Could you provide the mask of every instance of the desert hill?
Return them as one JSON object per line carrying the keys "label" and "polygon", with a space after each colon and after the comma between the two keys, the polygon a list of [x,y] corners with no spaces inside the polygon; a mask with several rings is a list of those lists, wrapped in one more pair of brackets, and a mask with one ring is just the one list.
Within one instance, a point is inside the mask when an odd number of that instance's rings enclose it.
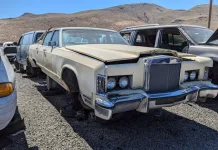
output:
{"label": "desert hill", "polygon": [[[141,3],[139,4],[130,4],[113,7],[104,9],[96,10],[92,10],[80,12],[72,14],[51,13],[38,15],[39,14],[26,13],[16,18],[0,19],[0,42],[11,41],[17,41],[22,33],[34,30],[38,30],[47,29],[53,27],[80,26],[85,27],[89,26],[92,27],[98,27],[119,30],[127,26],[139,25],[144,24],[150,23],[169,24],[194,24],[198,25],[207,26],[208,13],[209,5],[199,5],[192,8],[188,10],[173,10],[161,7],[155,4]],[[214,29],[218,28],[218,6],[214,4],[213,8],[212,23],[212,28]]]}

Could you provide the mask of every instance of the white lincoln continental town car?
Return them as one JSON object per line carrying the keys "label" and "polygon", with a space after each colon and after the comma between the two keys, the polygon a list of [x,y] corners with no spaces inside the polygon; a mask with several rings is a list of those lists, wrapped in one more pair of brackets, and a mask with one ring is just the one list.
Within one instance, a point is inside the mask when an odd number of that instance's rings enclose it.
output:
{"label": "white lincoln continental town car", "polygon": [[194,55],[179,53],[174,51],[157,48],[131,46],[122,38],[118,32],[106,29],[88,28],[76,28],[70,27],[66,28],[57,28],[46,31],[37,44],[30,45],[29,60],[32,69],[39,67],[47,76],[48,89],[55,88],[60,85],[69,92],[79,95],[78,102],[86,109],[93,110],[96,117],[106,120],[110,120],[114,114],[135,110],[146,114],[150,109],[157,109],[163,107],[173,106],[181,103],[190,102],[194,102],[208,98],[216,98],[218,91],[218,86],[212,84],[208,78],[208,68],[213,66],[213,62],[210,58],[200,57]]}

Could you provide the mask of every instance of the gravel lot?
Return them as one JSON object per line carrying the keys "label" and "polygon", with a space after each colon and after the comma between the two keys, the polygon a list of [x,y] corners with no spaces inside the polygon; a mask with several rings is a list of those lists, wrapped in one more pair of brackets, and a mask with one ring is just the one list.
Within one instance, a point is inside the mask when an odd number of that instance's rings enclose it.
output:
{"label": "gravel lot", "polygon": [[190,105],[186,104],[164,109],[164,116],[158,119],[151,115],[135,113],[128,113],[125,118],[115,123],[103,125],[90,120],[82,121],[78,121],[74,119],[65,118],[61,117],[59,113],[60,107],[64,105],[66,97],[65,95],[55,95],[47,97],[42,96],[39,89],[45,87],[45,82],[41,79],[36,78],[32,79],[24,78],[22,74],[17,74],[18,105],[20,114],[25,118],[25,123],[27,128],[25,132],[14,137],[12,137],[13,143],[3,150],[16,149],[65,149],[136,149],[214,149],[218,149],[218,101],[212,100],[205,104],[198,105],[194,104]]}

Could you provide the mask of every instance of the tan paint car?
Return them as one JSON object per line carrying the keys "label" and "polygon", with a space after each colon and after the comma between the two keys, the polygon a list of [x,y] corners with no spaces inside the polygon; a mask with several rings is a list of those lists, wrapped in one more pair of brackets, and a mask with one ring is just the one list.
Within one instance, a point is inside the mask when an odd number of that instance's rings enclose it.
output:
{"label": "tan paint car", "polygon": [[46,32],[39,42],[30,46],[29,59],[31,67],[40,67],[43,72],[48,75],[48,88],[55,87],[57,83],[70,92],[80,92],[81,97],[81,101],[86,108],[93,109],[96,116],[109,121],[114,114],[134,110],[145,113],[152,109],[171,106],[187,102],[196,102],[199,98],[203,99],[208,97],[215,98],[218,92],[218,86],[211,83],[208,79],[208,68],[213,66],[212,60],[209,58],[180,53],[173,51],[156,48],[151,48],[131,46],[115,31],[103,29],[89,28],[57,28]]}

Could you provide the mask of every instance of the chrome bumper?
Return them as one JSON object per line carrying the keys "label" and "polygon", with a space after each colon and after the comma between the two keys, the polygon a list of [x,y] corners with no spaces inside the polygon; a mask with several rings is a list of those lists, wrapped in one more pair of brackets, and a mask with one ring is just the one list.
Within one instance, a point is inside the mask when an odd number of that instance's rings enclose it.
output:
{"label": "chrome bumper", "polygon": [[199,97],[200,98],[214,98],[217,96],[218,92],[218,86],[215,85],[211,83],[210,84],[206,84],[200,83],[200,84],[189,86],[183,89],[172,92],[153,94],[147,94],[145,91],[141,90],[133,90],[119,91],[108,93],[108,94],[104,96],[100,96],[96,95],[95,108],[95,115],[103,119],[107,120],[111,119],[112,115],[118,113],[134,110],[141,112],[146,113],[150,110],[159,108],[172,106],[188,102],[197,102]]}

